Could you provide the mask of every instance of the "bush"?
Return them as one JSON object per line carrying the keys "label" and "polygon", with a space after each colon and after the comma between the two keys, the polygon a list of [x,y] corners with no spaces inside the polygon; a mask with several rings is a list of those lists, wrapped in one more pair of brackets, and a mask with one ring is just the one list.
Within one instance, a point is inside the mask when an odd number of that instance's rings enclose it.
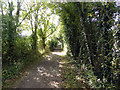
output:
{"label": "bush", "polygon": [[38,56],[39,56],[39,52],[35,52],[37,53],[35,55],[33,50],[32,49],[31,43],[32,44],[30,41],[30,38],[24,37],[22,37],[18,35],[14,41],[13,57],[12,59],[8,59],[12,56],[7,57],[6,53],[8,49],[9,48],[5,48],[8,46],[4,44],[6,43],[3,42],[3,46],[4,46],[6,47],[3,47],[3,51],[2,53],[3,57],[2,61],[3,59],[2,66],[3,64],[2,69],[3,67],[2,74],[2,83],[4,84],[6,80],[11,79],[12,79],[17,75],[19,75],[28,64],[36,60],[37,60]]}
{"label": "bush", "polygon": [[21,59],[19,58],[23,59],[27,56],[30,55],[30,54],[32,51],[31,43],[27,37],[18,37],[15,44],[17,44],[13,47],[15,48],[14,52],[15,54],[14,55],[15,59],[19,59],[17,58]]}
{"label": "bush", "polygon": [[57,47],[58,43],[58,41],[54,39],[52,39],[48,41],[49,49],[52,51]]}

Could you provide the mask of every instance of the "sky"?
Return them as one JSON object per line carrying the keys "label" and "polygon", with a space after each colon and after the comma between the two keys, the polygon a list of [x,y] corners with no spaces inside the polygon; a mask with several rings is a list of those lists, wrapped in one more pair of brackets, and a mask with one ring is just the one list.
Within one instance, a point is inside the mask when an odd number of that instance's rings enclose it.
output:
{"label": "sky", "polygon": [[[51,23],[56,24],[54,25],[58,26],[59,20],[59,16],[58,16],[54,14],[53,13],[50,17],[50,19],[49,19]],[[24,36],[29,36],[33,33],[32,32],[31,30],[26,30],[22,31],[21,35]],[[47,9],[46,13],[48,14],[51,13],[50,9]],[[40,18],[39,15],[38,18]],[[34,20],[33,19],[33,21],[34,21]],[[23,23],[24,23],[24,22],[23,21]]]}

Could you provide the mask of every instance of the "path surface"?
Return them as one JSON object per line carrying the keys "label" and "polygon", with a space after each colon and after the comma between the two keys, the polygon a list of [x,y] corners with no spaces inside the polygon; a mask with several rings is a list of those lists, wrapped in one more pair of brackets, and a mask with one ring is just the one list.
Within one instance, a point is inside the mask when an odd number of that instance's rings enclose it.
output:
{"label": "path surface", "polygon": [[28,75],[23,77],[22,79],[15,88],[61,88],[61,84],[60,86],[61,80],[61,76],[60,78],[61,73],[60,62],[62,58],[60,55],[62,53],[59,51],[56,51],[52,52],[48,55],[46,56],[44,60],[43,59],[40,63],[39,62],[37,66],[30,71]]}

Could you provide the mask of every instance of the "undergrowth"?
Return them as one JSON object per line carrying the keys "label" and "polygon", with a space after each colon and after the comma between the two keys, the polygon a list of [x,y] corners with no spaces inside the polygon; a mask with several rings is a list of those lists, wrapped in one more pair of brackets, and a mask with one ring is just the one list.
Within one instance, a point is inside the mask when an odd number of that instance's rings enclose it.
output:
{"label": "undergrowth", "polygon": [[81,81],[79,77],[80,76],[77,72],[75,68],[73,63],[75,62],[69,59],[67,58],[69,57],[63,57],[63,61],[61,62],[63,62],[62,71],[62,86],[66,88],[85,88],[85,86],[83,82],[82,83],[82,79]]}
{"label": "undergrowth", "polygon": [[64,63],[62,69],[62,75],[63,81],[62,83],[63,87],[68,88],[80,88],[89,89],[87,90],[92,89],[97,89],[108,88],[114,90],[115,88],[115,87],[111,82],[111,84],[107,82],[107,80],[108,79],[104,78],[102,80],[98,78],[98,77],[94,75],[94,73],[92,69],[93,67],[89,64],[81,63],[75,60],[70,57],[64,57],[63,62]]}
{"label": "undergrowth", "polygon": [[22,75],[25,71],[25,69],[27,69],[35,65],[36,63],[40,61],[42,57],[41,57],[39,52],[35,53],[37,54],[32,54],[32,51],[31,54],[28,56],[27,56],[23,59],[16,60],[18,61],[11,64],[9,63],[10,64],[5,64],[1,67],[3,67],[2,74],[2,78],[3,88],[9,87],[11,84],[13,80],[14,82],[14,78],[15,80],[18,76],[19,78],[21,74]]}

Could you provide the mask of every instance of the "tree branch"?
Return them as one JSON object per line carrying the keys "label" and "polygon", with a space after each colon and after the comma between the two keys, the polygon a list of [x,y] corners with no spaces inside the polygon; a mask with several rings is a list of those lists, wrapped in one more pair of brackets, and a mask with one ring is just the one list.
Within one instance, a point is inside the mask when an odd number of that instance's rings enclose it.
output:
{"label": "tree branch", "polygon": [[31,12],[33,6],[35,6],[35,4],[32,6],[31,6],[30,10],[25,16],[22,20],[18,25],[19,27],[21,24]]}
{"label": "tree branch", "polygon": [[46,37],[46,38],[53,34],[56,30],[56,29],[51,33]]}

